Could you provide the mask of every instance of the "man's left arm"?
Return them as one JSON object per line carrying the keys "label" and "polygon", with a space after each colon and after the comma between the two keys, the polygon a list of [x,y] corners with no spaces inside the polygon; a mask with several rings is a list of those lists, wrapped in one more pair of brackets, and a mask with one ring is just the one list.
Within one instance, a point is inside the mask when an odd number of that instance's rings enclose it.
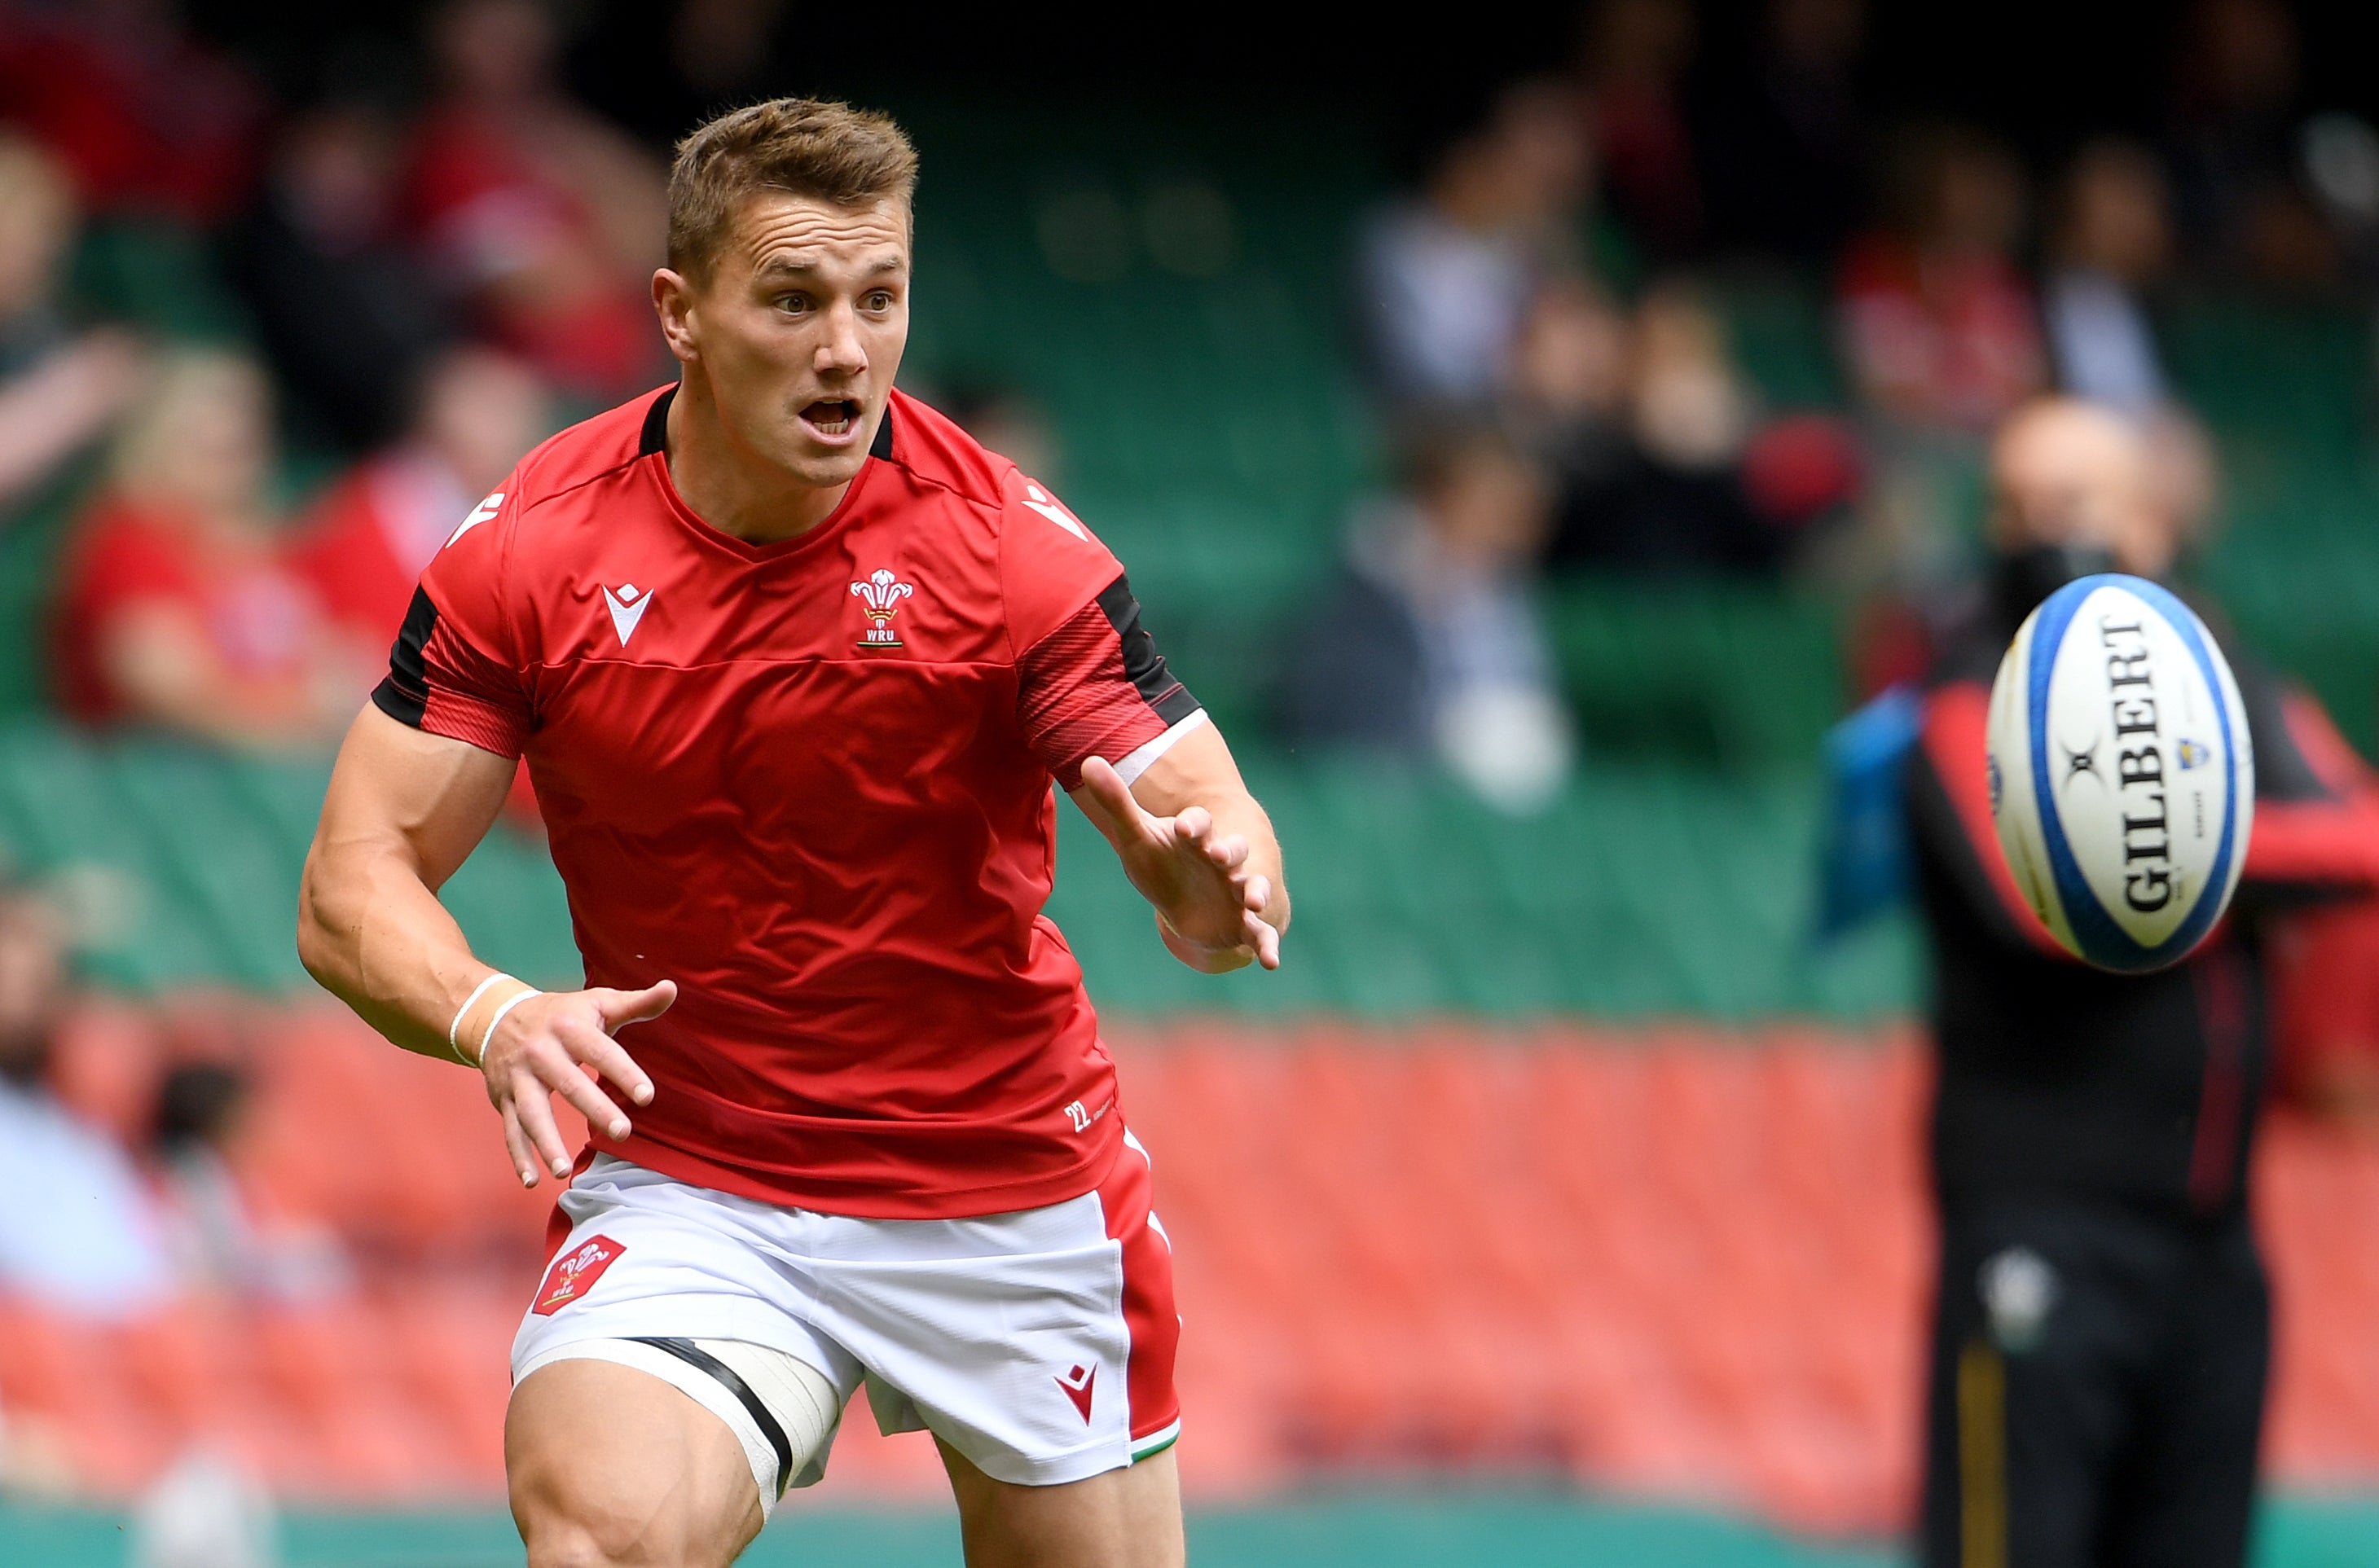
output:
{"label": "man's left arm", "polygon": [[1255,963],[1276,970],[1290,912],[1279,847],[1269,818],[1248,790],[1219,730],[1204,722],[1181,734],[1129,783],[1106,760],[1093,755],[1083,762],[1072,797],[1114,848],[1128,876],[1155,910],[1161,939],[1178,959],[1202,972],[1220,973]]}
{"label": "man's left arm", "polygon": [[1248,790],[1223,736],[1158,650],[1118,561],[1045,488],[1012,470],[1004,475],[1000,565],[1003,614],[1018,654],[1016,718],[1024,741],[1115,849],[1128,876],[1155,910],[1161,939],[1180,960],[1204,972],[1223,972],[1254,963],[1275,969],[1288,911],[1279,848],[1268,817]]}

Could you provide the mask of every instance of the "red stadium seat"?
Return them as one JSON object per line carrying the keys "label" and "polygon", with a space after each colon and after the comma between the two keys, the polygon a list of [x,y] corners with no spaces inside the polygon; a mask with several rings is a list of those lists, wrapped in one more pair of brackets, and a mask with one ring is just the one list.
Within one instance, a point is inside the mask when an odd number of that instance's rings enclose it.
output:
{"label": "red stadium seat", "polygon": [[[1921,1164],[1926,1068],[1916,1043],[1781,1028],[1748,1040],[1677,1028],[1625,1034],[1567,1027],[1491,1037],[1437,1024],[1388,1036],[1332,1024],[1260,1039],[1212,1021],[1120,1041],[1129,1118],[1151,1152],[1188,1329],[1179,1370],[1190,1435],[1181,1463],[1196,1495],[1251,1497],[1304,1476],[1383,1465],[1498,1475],[1565,1468],[1588,1485],[1748,1507],[1816,1529],[1874,1533],[1904,1522],[1914,1495],[1930,1222]],[[228,1448],[289,1496],[380,1504],[499,1491],[509,1345],[538,1262],[552,1189],[513,1185],[473,1075],[391,1049],[334,1009],[306,1007],[263,1032],[254,1138],[238,1163],[275,1212],[322,1218],[349,1238],[367,1284],[357,1299],[260,1310],[201,1301],[132,1325],[92,1325],[0,1298],[0,1403],[54,1427],[88,1485],[119,1497],[145,1483],[194,1438]],[[2281,1478],[2335,1486],[2379,1478],[2379,1244],[2378,1144],[2279,1117],[2258,1171],[2260,1217],[2273,1257],[2280,1332],[2269,1450]],[[856,1405],[838,1444],[832,1495],[915,1499],[943,1489],[930,1441],[880,1439]],[[137,1062],[145,1025],[128,1013],[93,1061]]]}

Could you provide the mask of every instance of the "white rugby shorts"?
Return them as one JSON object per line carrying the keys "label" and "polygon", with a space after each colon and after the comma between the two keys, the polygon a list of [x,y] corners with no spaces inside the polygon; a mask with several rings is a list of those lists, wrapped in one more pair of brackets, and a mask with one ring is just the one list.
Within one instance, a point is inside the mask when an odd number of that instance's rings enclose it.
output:
{"label": "white rugby shorts", "polygon": [[[572,1228],[549,1265],[512,1347],[513,1381],[593,1341],[739,1342],[781,1352],[818,1370],[844,1403],[864,1381],[877,1425],[885,1433],[929,1429],[995,1479],[1027,1485],[1058,1485],[1129,1465],[1170,1446],[1180,1429],[1173,1366],[1178,1339],[1169,1242],[1153,1210],[1147,1151],[1128,1131],[1113,1169],[1094,1192],[1042,1208],[967,1219],[910,1221],[843,1217],[758,1201],[687,1183],[610,1155],[598,1156],[558,1200]],[[824,1444],[815,1460],[776,1486],[813,1484],[824,1472]]]}

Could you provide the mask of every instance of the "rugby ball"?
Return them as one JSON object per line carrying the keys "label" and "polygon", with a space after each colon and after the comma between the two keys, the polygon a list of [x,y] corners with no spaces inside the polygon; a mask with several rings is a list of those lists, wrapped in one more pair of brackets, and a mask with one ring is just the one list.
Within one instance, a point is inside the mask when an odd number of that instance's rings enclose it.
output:
{"label": "rugby ball", "polygon": [[2201,942],[2227,908],[2239,879],[2252,823],[2254,789],[2252,742],[2238,687],[2221,651],[2196,615],[2168,590],[2138,577],[2100,573],[2060,587],[2029,615],[2002,660],[1993,686],[1987,721],[1987,771],[1997,838],[2017,887],[2059,945],[2089,964],[2116,972],[2146,973],[2178,962]]}

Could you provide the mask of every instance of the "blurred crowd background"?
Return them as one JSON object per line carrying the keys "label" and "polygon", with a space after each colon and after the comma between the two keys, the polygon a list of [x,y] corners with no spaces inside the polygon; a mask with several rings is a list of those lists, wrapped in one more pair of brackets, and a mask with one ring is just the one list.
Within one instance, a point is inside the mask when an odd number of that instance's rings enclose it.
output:
{"label": "blurred crowd background", "polygon": [[[778,0],[482,0],[346,10],[139,0],[0,2],[0,1488],[115,1503],[210,1466],[301,1504],[484,1503],[499,1489],[503,1347],[537,1264],[544,1197],[518,1194],[469,1076],[400,1055],[308,997],[287,934],[327,754],[377,678],[421,564],[537,440],[672,376],[648,308],[670,140],[714,108],[779,90],[825,90],[894,110],[923,151],[914,337],[901,381],[1060,492],[1125,559],[1162,647],[1217,716],[1280,821],[1301,916],[1287,969],[1212,983],[1169,967],[1070,818],[1057,914],[1110,1017],[1182,1248],[1193,1501],[1411,1475],[1675,1499],[1840,1537],[1889,1538],[1912,1503],[1926,1230],[1917,943],[1892,875],[1830,904],[1829,728],[1918,673],[1981,566],[1988,440],[2011,409],[2057,390],[2115,410],[2145,441],[2187,580],[2371,751],[2379,719],[2379,104],[2352,15],[2263,0],[2107,7],[1887,7],[1849,0],[1609,0],[1356,39],[1321,19],[1129,40],[1068,19],[825,20]],[[2351,911],[2281,944],[2288,1083],[2260,1193],[2282,1278],[2273,1466],[2295,1489],[2379,1487],[2379,1161],[2360,1131],[2379,1080],[2379,999],[2338,980],[2370,918]],[[448,898],[491,961],[566,983],[575,959],[527,789]],[[851,1422],[829,1493],[929,1496],[931,1451],[860,1436]]]}

